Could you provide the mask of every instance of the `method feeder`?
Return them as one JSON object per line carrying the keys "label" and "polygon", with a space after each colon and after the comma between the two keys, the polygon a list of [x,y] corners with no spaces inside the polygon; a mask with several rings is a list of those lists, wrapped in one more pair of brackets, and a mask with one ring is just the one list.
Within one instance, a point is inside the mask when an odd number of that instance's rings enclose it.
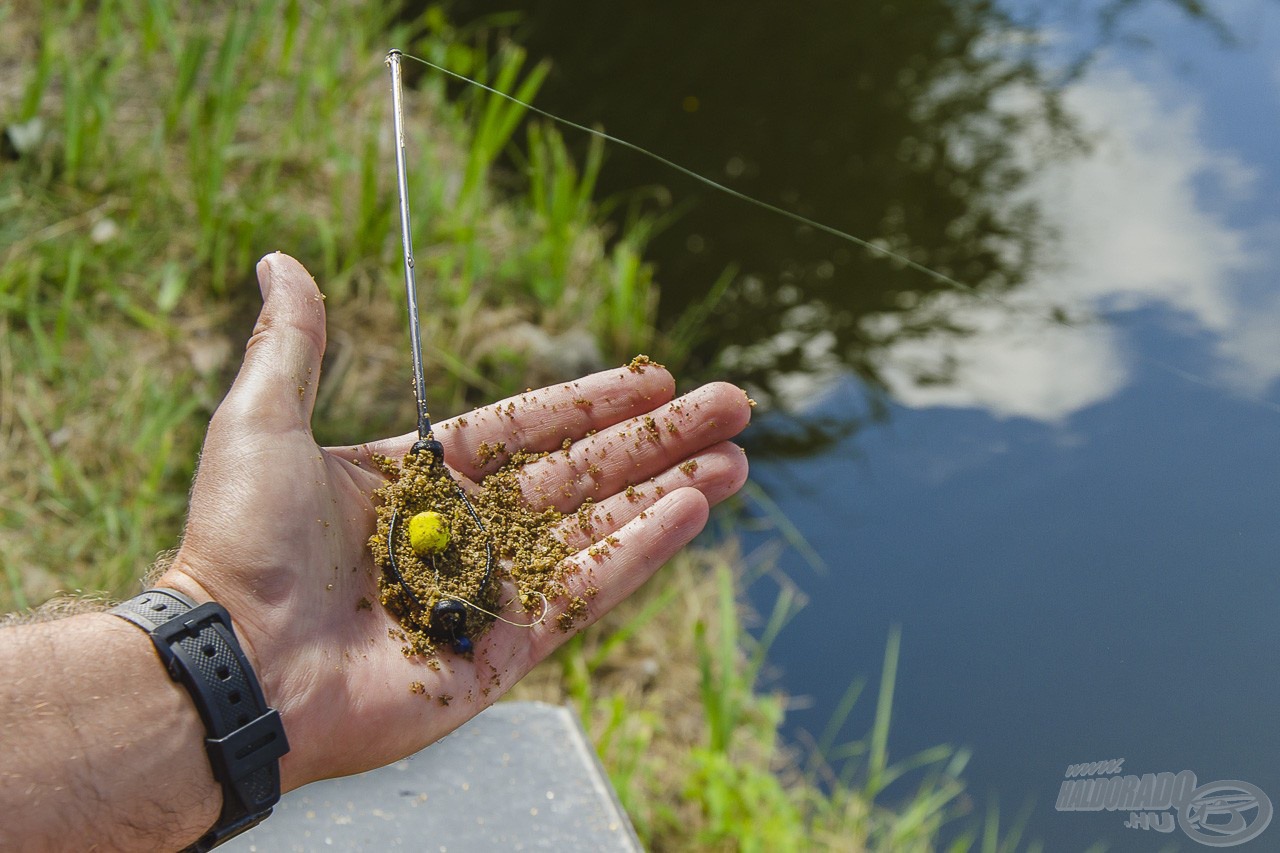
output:
{"label": "method feeder", "polygon": [[[417,440],[411,448],[411,454],[429,453],[446,476],[451,476],[444,464],[444,447],[433,436],[426,398],[420,323],[417,304],[415,272],[411,233],[403,120],[401,68],[402,51],[394,49],[388,52],[386,61],[391,73],[397,183],[414,384],[417,407]],[[448,641],[457,654],[468,654],[473,648],[468,612],[469,601],[442,595],[430,609],[428,633],[437,639]],[[405,594],[423,610],[426,606],[406,581],[396,564],[394,543],[399,510],[397,506],[390,520],[387,543],[391,573]],[[492,581],[494,560],[491,540],[485,535],[486,566],[477,591],[478,596]],[[462,487],[454,481],[458,495],[481,535],[485,534],[484,526]]]}

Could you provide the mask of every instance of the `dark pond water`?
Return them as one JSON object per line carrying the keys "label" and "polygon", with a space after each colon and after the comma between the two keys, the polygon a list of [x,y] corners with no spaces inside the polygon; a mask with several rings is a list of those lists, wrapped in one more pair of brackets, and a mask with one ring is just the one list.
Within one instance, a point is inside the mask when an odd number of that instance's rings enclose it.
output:
{"label": "dark pond water", "polygon": [[[1280,248],[1280,5],[1266,0],[1196,3],[1155,0],[852,3],[815,0],[803,4],[523,3],[519,40],[556,66],[537,103],[641,144],[747,192],[887,246],[974,288],[957,290],[895,263],[717,195],[624,152],[610,153],[601,194],[662,184],[687,211],[653,243],[668,317],[696,303],[730,264],[740,272],[711,315],[694,363],[700,371],[749,381],[764,404],[751,436],[754,476],[827,563],[819,573],[794,549],[779,564],[810,600],[772,649],[782,687],[813,702],[788,718],[791,733],[821,730],[851,679],[877,675],[890,626],[902,626],[902,653],[890,748],[898,758],[941,742],[973,749],[969,788],[978,803],[994,795],[1008,816],[1029,805],[1029,832],[1055,850],[1079,849],[1099,838],[1122,850],[1200,849],[1189,833],[1126,829],[1129,810],[1061,811],[1054,808],[1068,764],[1123,758],[1125,774],[1194,771],[1200,784],[1240,779],[1280,802],[1280,621]],[[1262,810],[1227,806],[1205,818],[1229,841],[1233,815],[1257,828]],[[867,731],[874,702],[865,698],[846,726],[850,736]],[[752,589],[766,613],[777,588],[766,578]],[[1280,850],[1280,825],[1246,846]],[[492,5],[459,4],[457,18],[486,14]]]}

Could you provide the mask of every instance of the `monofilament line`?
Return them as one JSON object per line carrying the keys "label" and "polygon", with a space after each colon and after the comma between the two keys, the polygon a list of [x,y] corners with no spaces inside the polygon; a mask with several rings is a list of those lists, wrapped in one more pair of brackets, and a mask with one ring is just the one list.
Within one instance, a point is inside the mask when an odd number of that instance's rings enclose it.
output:
{"label": "monofilament line", "polygon": [[488,615],[499,621],[517,628],[532,628],[536,627],[544,622],[549,611],[549,601],[544,593],[535,590],[532,594],[542,598],[542,612],[535,621],[527,623],[516,622],[484,608],[460,596],[455,595],[451,597],[480,612]]}
{"label": "monofilament line", "polygon": [[923,265],[903,255],[864,239],[741,192],[645,148],[600,130],[583,125],[549,112],[493,87],[419,57],[395,50],[395,54],[422,64],[460,81],[480,88],[516,104],[532,112],[562,125],[599,138],[647,157],[707,186],[752,205],[896,261],[943,284],[971,292],[977,292],[976,288]]}

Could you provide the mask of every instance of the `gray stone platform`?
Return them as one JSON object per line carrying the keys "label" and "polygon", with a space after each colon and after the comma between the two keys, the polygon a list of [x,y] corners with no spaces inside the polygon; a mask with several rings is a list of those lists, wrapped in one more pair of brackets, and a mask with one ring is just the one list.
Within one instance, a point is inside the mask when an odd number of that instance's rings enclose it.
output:
{"label": "gray stone platform", "polygon": [[562,851],[638,851],[642,848],[575,715],[568,708],[532,702],[496,704],[452,734],[422,752],[387,767],[359,775],[315,783],[285,795],[268,821],[219,848],[232,853],[291,851],[374,851],[399,849],[452,852],[556,849]]}

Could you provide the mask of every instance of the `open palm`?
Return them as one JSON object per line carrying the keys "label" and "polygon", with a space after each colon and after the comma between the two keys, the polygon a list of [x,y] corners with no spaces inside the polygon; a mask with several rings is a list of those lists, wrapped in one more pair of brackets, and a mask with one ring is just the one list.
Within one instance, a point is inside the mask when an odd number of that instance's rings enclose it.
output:
{"label": "open palm", "polygon": [[[160,583],[227,606],[271,704],[281,712],[292,749],[281,762],[283,788],[380,766],[430,744],[482,710],[569,636],[555,622],[566,600],[551,601],[546,619],[531,629],[498,622],[480,638],[471,658],[444,652],[434,661],[404,656],[394,618],[377,603],[378,571],[366,546],[375,524],[373,494],[387,479],[371,462],[374,452],[398,459],[408,451],[417,434],[340,448],[318,448],[309,425],[325,342],[323,300],[307,272],[295,260],[276,253],[258,265],[265,303],[238,378],[209,426],[181,550]],[[521,471],[522,492],[530,505],[574,512],[591,498],[595,517],[589,537],[573,518],[559,528],[560,537],[576,550],[566,582],[572,596],[588,595],[587,625],[625,598],[705,525],[708,507],[736,491],[746,478],[746,457],[728,440],[746,426],[750,410],[744,393],[733,386],[716,382],[673,401],[674,383],[667,371],[652,365],[641,370],[615,369],[506,400],[437,426],[446,460],[464,486],[480,483],[517,450],[552,451],[574,441],[568,450],[528,464]],[[607,535],[618,543],[593,556],[586,549]],[[481,445],[505,447],[505,454],[481,453]]]}

